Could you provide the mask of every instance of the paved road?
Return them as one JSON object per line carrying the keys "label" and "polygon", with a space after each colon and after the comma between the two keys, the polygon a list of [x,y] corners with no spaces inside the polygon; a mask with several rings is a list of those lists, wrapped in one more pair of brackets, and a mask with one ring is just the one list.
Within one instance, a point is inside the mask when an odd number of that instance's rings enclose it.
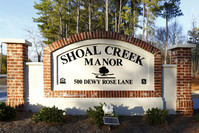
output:
{"label": "paved road", "polygon": [[0,102],[5,102],[7,97],[7,86],[3,85],[0,85]]}
{"label": "paved road", "polygon": [[7,74],[0,74],[0,78],[7,78]]}
{"label": "paved road", "polygon": [[0,102],[5,102],[7,97],[7,91],[0,91]]}

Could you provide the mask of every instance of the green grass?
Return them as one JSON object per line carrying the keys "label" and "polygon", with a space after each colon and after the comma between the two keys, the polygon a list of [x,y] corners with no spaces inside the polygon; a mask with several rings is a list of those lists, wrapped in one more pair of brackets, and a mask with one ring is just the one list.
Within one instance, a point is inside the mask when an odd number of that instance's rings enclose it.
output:
{"label": "green grass", "polygon": [[0,78],[0,85],[7,85],[7,78]]}

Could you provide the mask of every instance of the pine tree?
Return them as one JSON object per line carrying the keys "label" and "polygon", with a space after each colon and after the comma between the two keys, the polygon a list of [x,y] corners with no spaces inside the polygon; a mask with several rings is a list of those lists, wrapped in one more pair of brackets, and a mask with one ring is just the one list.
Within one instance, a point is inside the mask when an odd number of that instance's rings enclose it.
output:
{"label": "pine tree", "polygon": [[182,11],[180,9],[180,0],[165,0],[163,1],[162,2],[160,8],[159,12],[158,10],[158,15],[165,19],[166,19],[166,36],[165,51],[165,57],[164,64],[166,64],[167,53],[168,37],[168,23],[171,19],[176,17],[179,16],[183,15]]}

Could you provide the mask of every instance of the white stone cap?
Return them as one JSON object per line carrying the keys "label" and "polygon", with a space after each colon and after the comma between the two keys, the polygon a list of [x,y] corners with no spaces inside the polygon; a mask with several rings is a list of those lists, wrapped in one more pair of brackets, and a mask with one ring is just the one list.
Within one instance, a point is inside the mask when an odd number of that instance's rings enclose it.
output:
{"label": "white stone cap", "polygon": [[25,65],[30,66],[43,66],[43,62],[25,62]]}
{"label": "white stone cap", "polygon": [[11,44],[24,44],[28,46],[32,46],[32,43],[24,39],[0,39],[0,40],[2,43]]}
{"label": "white stone cap", "polygon": [[174,64],[165,64],[161,66],[164,68],[176,68],[178,66]]}
{"label": "white stone cap", "polygon": [[195,48],[197,46],[194,44],[178,44],[170,46],[169,45],[168,50],[179,48]]}

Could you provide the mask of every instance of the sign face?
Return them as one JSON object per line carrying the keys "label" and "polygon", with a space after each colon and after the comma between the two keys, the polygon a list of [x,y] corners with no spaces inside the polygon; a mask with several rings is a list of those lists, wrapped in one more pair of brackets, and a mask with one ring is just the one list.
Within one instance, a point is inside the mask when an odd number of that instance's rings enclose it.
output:
{"label": "sign face", "polygon": [[66,46],[52,53],[52,66],[53,90],[116,90],[154,90],[154,55],[148,52],[141,48],[125,42],[115,40],[107,39],[93,39],[79,42]]}

